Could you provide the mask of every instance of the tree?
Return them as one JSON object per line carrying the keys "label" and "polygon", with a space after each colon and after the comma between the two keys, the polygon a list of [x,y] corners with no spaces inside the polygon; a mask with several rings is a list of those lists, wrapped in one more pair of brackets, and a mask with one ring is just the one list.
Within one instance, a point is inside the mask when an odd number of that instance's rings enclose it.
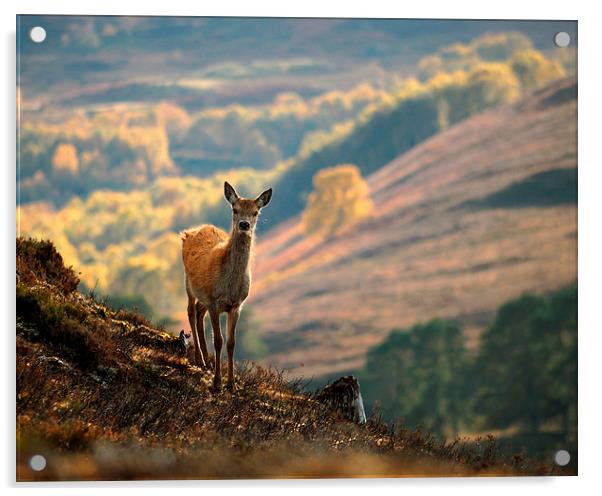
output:
{"label": "tree", "polygon": [[527,90],[535,89],[563,76],[564,71],[561,65],[557,62],[551,61],[547,59],[539,52],[535,50],[524,50],[514,55],[510,61],[511,68],[519,79],[523,88]]}
{"label": "tree", "polygon": [[578,298],[577,285],[556,292],[549,298],[550,308],[550,314],[551,338],[548,343],[549,354],[544,369],[545,378],[548,385],[548,409],[545,416],[552,418],[559,415],[562,420],[561,432],[572,441],[576,440],[578,375],[577,364],[577,320]]}
{"label": "tree", "polygon": [[422,80],[426,80],[445,70],[444,65],[442,58],[438,55],[429,55],[420,59],[418,66],[419,71],[419,75]]}
{"label": "tree", "polygon": [[191,118],[184,108],[169,102],[161,102],[154,110],[157,119],[160,126],[162,126],[170,137],[181,138],[183,137],[190,126],[192,122]]}
{"label": "tree", "polygon": [[569,434],[571,419],[576,415],[577,369],[576,353],[577,327],[577,288],[573,287],[560,291],[549,298],[527,294],[502,306],[498,312],[494,322],[483,335],[477,366],[480,386],[476,405],[480,413],[484,414],[489,428],[504,428],[517,425],[526,433],[536,433],[544,422],[557,420],[563,434]]}
{"label": "tree", "polygon": [[413,426],[421,425],[437,433],[453,435],[457,433],[465,415],[466,396],[463,386],[467,369],[467,361],[462,332],[457,323],[442,319],[435,319],[425,324],[418,324],[409,329],[393,331],[385,341],[368,353],[365,367],[360,375],[367,402],[378,400],[382,403],[382,413],[386,418],[393,419],[403,418],[406,424]]}
{"label": "tree", "polygon": [[56,148],[52,157],[52,168],[55,173],[62,174],[77,175],[79,168],[79,162],[76,149],[74,145],[66,143],[60,143]]}
{"label": "tree", "polygon": [[467,82],[470,98],[470,102],[474,110],[470,113],[475,113],[489,107],[514,100],[519,96],[520,88],[520,84],[517,78],[511,69],[507,64],[497,63],[483,63],[478,65],[470,71]]}
{"label": "tree", "polygon": [[499,61],[506,60],[518,51],[523,50],[531,49],[533,45],[530,39],[522,33],[514,32],[508,33],[485,34],[472,42],[473,48],[481,59],[489,61]]}
{"label": "tree", "polygon": [[302,221],[306,235],[330,235],[358,222],[365,218],[371,213],[373,206],[369,197],[367,184],[362,178],[358,169],[355,165],[340,165],[335,167],[321,170],[314,177],[314,191],[309,196],[307,206],[303,214]]}

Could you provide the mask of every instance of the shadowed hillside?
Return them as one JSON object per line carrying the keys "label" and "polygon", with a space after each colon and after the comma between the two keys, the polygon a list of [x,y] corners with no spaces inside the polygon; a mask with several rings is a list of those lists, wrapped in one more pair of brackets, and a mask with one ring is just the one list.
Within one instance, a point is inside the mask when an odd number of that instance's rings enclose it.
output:
{"label": "shadowed hillside", "polygon": [[380,342],[391,328],[401,328],[435,317],[456,318],[475,340],[500,304],[527,291],[546,292],[576,281],[576,81],[563,80],[516,103],[477,115],[420,144],[368,177],[371,198],[375,206],[373,216],[343,233],[327,238],[303,237],[298,217],[285,223],[260,239],[251,303],[261,321],[262,337],[270,348],[272,362],[306,376],[327,374],[359,367],[368,348]]}
{"label": "shadowed hillside", "polygon": [[[145,319],[135,313],[113,310],[74,289],[78,276],[65,266],[52,244],[19,238],[17,242],[17,480],[192,479],[196,478],[319,477],[502,474],[506,475],[566,473],[554,468],[517,457],[506,463],[499,455],[492,437],[473,443],[462,442],[444,443],[424,433],[389,427],[373,416],[364,427],[348,422],[317,401],[319,397],[301,392],[299,384],[287,382],[282,374],[250,364],[237,364],[238,393],[210,394],[210,372],[189,365],[180,350],[180,340],[151,327]],[[46,470],[36,473],[29,468],[28,461],[33,454],[43,454],[49,462]]]}

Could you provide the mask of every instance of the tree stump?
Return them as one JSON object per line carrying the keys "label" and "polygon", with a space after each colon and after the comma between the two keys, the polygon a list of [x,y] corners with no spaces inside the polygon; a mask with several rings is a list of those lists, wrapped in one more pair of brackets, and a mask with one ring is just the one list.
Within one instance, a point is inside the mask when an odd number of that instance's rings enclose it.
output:
{"label": "tree stump", "polygon": [[344,418],[358,424],[366,424],[366,417],[362,398],[359,383],[354,376],[344,376],[327,385],[321,390],[317,392],[315,397],[317,401],[326,405],[338,413]]}

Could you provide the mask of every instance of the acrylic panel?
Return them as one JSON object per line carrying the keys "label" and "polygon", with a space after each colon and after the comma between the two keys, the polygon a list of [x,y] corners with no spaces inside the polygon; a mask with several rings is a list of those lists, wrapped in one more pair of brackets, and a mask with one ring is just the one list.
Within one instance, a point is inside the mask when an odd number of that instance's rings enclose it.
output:
{"label": "acrylic panel", "polygon": [[18,481],[172,479],[395,477],[577,474],[577,21],[66,16],[17,16],[16,456]]}

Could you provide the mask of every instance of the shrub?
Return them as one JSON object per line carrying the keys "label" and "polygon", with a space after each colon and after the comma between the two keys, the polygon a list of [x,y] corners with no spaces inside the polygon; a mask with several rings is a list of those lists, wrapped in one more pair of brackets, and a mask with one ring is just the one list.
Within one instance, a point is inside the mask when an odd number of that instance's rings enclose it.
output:
{"label": "shrub", "polygon": [[18,321],[28,324],[28,328],[34,329],[33,334],[36,339],[52,343],[59,346],[65,354],[83,367],[94,367],[98,365],[102,357],[111,356],[114,346],[109,337],[107,328],[102,322],[91,315],[82,307],[70,301],[63,301],[52,296],[50,292],[36,288],[30,288],[18,283],[16,290],[16,313]]}
{"label": "shrub", "polygon": [[44,281],[57,287],[64,293],[69,293],[74,291],[77,287],[80,281],[78,277],[71,267],[65,267],[62,256],[57,251],[52,242],[45,240],[37,240],[30,238],[26,238],[19,237],[16,241],[16,266],[17,280],[25,284],[31,285]]}

